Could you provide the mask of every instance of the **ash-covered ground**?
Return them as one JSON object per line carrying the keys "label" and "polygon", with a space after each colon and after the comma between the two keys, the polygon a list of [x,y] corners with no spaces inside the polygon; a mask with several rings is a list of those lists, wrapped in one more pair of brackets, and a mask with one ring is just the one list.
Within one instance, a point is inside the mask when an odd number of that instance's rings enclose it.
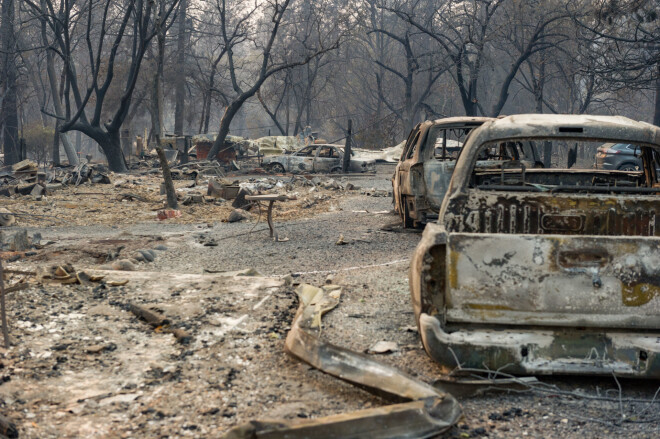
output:
{"label": "ash-covered ground", "polygon": [[[39,281],[29,274],[9,274],[9,284],[25,280],[30,287],[6,294],[12,347],[0,350],[0,405],[3,414],[16,424],[22,438],[135,438],[217,437],[229,428],[253,419],[304,419],[385,405],[389,402],[322,373],[284,353],[283,343],[298,305],[293,283],[320,285],[328,281],[343,286],[341,304],[324,318],[323,338],[333,343],[362,353],[378,341],[396,342],[398,351],[374,356],[426,382],[433,382],[442,371],[425,354],[416,329],[408,288],[408,262],[421,236],[390,226],[398,221],[388,195],[393,167],[382,166],[375,176],[335,177],[342,186],[350,183],[358,189],[322,189],[316,194],[307,186],[294,189],[307,196],[327,195],[309,213],[301,203],[278,206],[275,227],[283,243],[269,239],[267,226],[254,209],[251,221],[224,223],[229,209],[198,207],[184,213],[185,221],[157,221],[146,203],[120,201],[121,214],[111,226],[112,205],[100,205],[103,221],[84,220],[87,203],[70,224],[28,222],[28,234],[41,233],[41,247],[4,266],[12,270],[37,273],[46,267],[68,263],[92,276],[104,276],[103,280],[73,284]],[[660,434],[659,404],[646,402],[654,398],[659,382],[576,377],[538,377],[542,383],[535,391],[490,394],[460,399],[465,416],[445,437],[534,438],[561,437],[569,438],[656,437]],[[129,311],[130,304],[148,307],[168,317],[169,325],[192,336],[190,343],[182,344],[163,326],[152,327]],[[114,261],[144,255],[131,263],[131,271],[115,270]],[[25,210],[32,212],[31,199],[21,200]],[[64,209],[76,210],[75,195],[72,199]],[[195,222],[194,209],[205,213]],[[287,182],[291,177],[268,177]],[[159,202],[152,190],[151,203]]]}

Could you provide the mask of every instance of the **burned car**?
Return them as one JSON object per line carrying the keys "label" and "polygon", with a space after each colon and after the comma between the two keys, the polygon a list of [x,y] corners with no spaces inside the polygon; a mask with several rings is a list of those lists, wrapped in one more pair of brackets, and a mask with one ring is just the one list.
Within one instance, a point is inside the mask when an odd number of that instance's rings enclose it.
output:
{"label": "burned car", "polygon": [[[457,158],[465,141],[471,130],[492,119],[485,117],[453,117],[419,123],[409,135],[392,179],[393,191],[393,201],[395,210],[401,217],[404,227],[410,228],[422,225],[436,218],[454,169]],[[526,140],[505,144],[498,150],[482,154],[478,166],[483,168],[497,166],[497,160],[520,160],[528,167],[540,166],[535,146]]]}
{"label": "burned car", "polygon": [[[273,172],[279,173],[286,172],[298,173],[303,172],[328,173],[337,173],[342,171],[342,167],[344,151],[342,145],[322,144],[312,144],[301,149],[291,154],[286,154],[268,157],[264,158],[263,167]],[[351,158],[349,168],[349,172],[375,172],[375,160],[366,160]]]}
{"label": "burned car", "polygon": [[[425,351],[445,368],[472,368],[496,370],[516,374],[613,374],[630,377],[660,378],[660,175],[656,169],[660,160],[660,127],[620,117],[590,116],[519,115],[486,122],[472,132],[460,155],[436,223],[428,224],[411,263],[410,284],[415,314]],[[502,161],[499,169],[480,169],[477,164],[482,154],[504,143],[527,140],[551,142],[555,153],[585,149],[583,165],[529,169],[520,161]],[[640,171],[594,170],[591,155],[602,142],[629,143],[639,148],[642,165]],[[564,162],[559,153],[554,161]]]}

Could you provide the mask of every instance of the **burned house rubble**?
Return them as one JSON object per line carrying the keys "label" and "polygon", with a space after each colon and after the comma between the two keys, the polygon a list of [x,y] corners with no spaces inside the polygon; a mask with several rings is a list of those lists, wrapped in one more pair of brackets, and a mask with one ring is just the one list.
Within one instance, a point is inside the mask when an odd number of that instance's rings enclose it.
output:
{"label": "burned house rubble", "polygon": [[[305,145],[282,136],[253,140],[229,137],[233,152],[209,159],[209,138],[165,137],[157,149],[130,157],[128,173],[116,173],[90,159],[73,166],[43,166],[28,159],[4,170],[0,178],[0,280],[3,330],[0,352],[0,437],[43,438],[89,437],[372,438],[654,437],[658,427],[660,263],[657,216],[660,206],[660,128],[621,117],[519,115],[500,118],[446,118],[420,123],[402,145],[369,154],[359,150],[350,156],[355,172],[343,172],[343,148],[324,141]],[[596,167],[614,144],[627,144],[641,166],[623,169]]]}

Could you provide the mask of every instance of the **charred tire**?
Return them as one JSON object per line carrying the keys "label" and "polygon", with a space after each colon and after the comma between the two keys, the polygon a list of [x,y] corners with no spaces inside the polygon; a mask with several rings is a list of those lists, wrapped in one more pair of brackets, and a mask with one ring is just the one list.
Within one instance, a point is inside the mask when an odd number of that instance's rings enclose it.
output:
{"label": "charred tire", "polygon": [[618,166],[617,170],[622,171],[626,171],[630,172],[639,170],[639,166],[635,163],[631,162],[626,162]]}
{"label": "charred tire", "polygon": [[342,168],[340,167],[335,167],[330,170],[331,175],[332,174],[337,174],[342,173]]}
{"label": "charred tire", "polygon": [[277,173],[284,173],[285,171],[285,169],[283,165],[279,163],[273,163],[268,168],[270,172]]}

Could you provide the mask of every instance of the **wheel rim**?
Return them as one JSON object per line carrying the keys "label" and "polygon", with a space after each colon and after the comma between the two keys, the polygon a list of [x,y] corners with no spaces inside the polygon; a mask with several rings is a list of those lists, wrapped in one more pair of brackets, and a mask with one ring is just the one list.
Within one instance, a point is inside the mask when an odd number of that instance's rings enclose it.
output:
{"label": "wheel rim", "polygon": [[627,164],[620,167],[619,170],[624,171],[636,171],[638,170],[636,165],[628,164]]}

